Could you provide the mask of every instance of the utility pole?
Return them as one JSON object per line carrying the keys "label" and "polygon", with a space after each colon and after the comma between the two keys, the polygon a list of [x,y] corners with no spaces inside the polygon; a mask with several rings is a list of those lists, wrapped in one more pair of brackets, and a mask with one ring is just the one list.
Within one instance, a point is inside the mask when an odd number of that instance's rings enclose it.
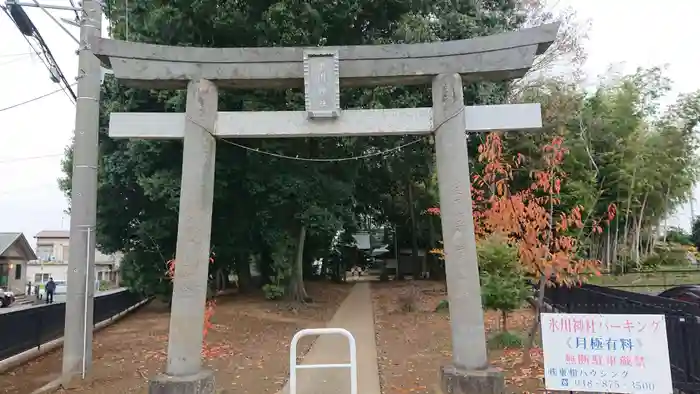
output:
{"label": "utility pole", "polygon": [[[12,19],[23,35],[37,39],[49,61],[48,67],[54,82],[65,82],[65,88],[72,91],[37,29],[23,9],[29,7],[39,8],[78,44],[79,66],[77,77],[76,111],[74,137],[69,256],[63,356],[63,378],[71,378],[80,372],[84,378],[92,360],[92,343],[95,278],[94,268],[98,148],[99,102],[102,77],[100,62],[91,51],[90,38],[101,36],[102,14],[100,0],[83,0],[81,5],[77,6],[70,0],[70,5],[42,4],[37,0],[28,1],[6,0],[3,9]],[[75,20],[64,18],[56,19],[48,10],[74,12]],[[80,28],[80,39],[76,38],[61,22]]]}
{"label": "utility pole", "polygon": [[100,61],[93,55],[90,46],[90,38],[101,36],[102,12],[100,4],[93,0],[83,0],[80,22],[80,31],[78,80],[74,137],[69,258],[67,281],[67,291],[62,372],[64,377],[69,378],[79,373],[84,377],[91,364],[92,354],[94,296],[94,269],[98,148],[99,106],[101,75]]}

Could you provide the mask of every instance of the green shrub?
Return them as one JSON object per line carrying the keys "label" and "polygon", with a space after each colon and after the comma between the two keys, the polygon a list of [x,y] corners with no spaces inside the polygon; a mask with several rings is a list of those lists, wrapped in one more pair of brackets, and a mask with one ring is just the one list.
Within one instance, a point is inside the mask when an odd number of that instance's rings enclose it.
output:
{"label": "green shrub", "polygon": [[642,271],[653,271],[658,269],[663,263],[662,257],[655,253],[651,253],[647,258],[642,261],[641,266]]}
{"label": "green shrub", "polygon": [[435,312],[448,312],[449,310],[449,300],[445,299],[442,299],[438,304],[435,309]]}
{"label": "green shrub", "polygon": [[271,300],[275,300],[283,297],[285,293],[285,287],[274,284],[265,284],[262,288],[266,299]]}
{"label": "green shrub", "polygon": [[519,334],[507,331],[501,331],[491,336],[488,340],[488,347],[491,349],[505,349],[522,348],[524,344],[524,340]]}
{"label": "green shrub", "polygon": [[507,243],[505,239],[496,235],[492,235],[478,244],[477,248],[479,263],[482,301],[484,308],[502,312],[502,330],[507,331],[507,319],[508,313],[522,306],[530,292],[519,264],[518,253],[516,248]]}
{"label": "green shrub", "polygon": [[654,254],[658,255],[659,266],[683,266],[688,265],[689,262],[687,257],[688,251],[683,245],[672,243],[659,243],[654,249]]}
{"label": "green shrub", "polygon": [[108,281],[103,280],[99,282],[99,291],[105,291],[110,289],[111,287],[112,289],[112,283]]}

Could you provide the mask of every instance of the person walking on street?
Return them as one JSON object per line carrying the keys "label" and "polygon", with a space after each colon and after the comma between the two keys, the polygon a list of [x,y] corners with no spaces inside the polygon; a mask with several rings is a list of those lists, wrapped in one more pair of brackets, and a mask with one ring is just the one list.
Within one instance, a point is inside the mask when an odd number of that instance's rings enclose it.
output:
{"label": "person walking on street", "polygon": [[48,304],[53,303],[54,293],[56,289],[56,285],[52,277],[51,276],[45,286],[46,293],[46,297],[47,295],[46,302]]}

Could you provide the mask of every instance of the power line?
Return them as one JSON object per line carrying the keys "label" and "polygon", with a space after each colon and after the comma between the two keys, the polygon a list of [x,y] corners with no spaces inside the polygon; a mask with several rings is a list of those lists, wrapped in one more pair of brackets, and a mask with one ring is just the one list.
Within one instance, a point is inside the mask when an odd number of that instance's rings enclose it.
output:
{"label": "power line", "polygon": [[51,184],[44,184],[25,187],[9,190],[0,190],[0,196],[13,196],[19,194],[26,194],[35,191],[46,191],[49,189],[60,189],[57,183]]}
{"label": "power line", "polygon": [[[73,103],[77,98],[76,94],[71,88],[65,76],[39,31],[29,17],[20,6],[16,5],[10,9],[6,7],[1,7],[4,12],[17,27],[25,40],[31,48],[36,54],[45,66],[50,75],[52,80],[60,85],[65,93]],[[41,53],[37,50],[29,39],[29,37],[34,38],[41,49]],[[44,57],[41,56],[43,53]]]}
{"label": "power line", "polygon": [[[12,58],[11,59],[0,62],[0,66],[8,65],[9,64],[16,63],[20,61],[23,61],[27,58],[23,56],[16,56]],[[27,55],[33,55],[33,53],[31,53]]]}
{"label": "power line", "polygon": [[16,57],[32,55],[35,53],[33,52],[27,52],[25,53],[6,54],[0,54],[0,58],[11,57]]}
{"label": "power line", "polygon": [[[57,93],[64,91],[63,87],[60,88],[42,95],[10,106],[2,108],[0,108],[0,112],[1,112],[19,107],[23,105],[28,104],[33,102],[44,98],[54,94]],[[70,86],[74,86],[78,83],[74,83],[69,85]]]}
{"label": "power line", "polygon": [[58,154],[50,154],[38,156],[28,157],[15,158],[11,159],[0,160],[0,164],[4,164],[11,163],[26,161],[35,160],[39,159],[55,157],[64,156],[64,155],[65,154],[62,153]]}

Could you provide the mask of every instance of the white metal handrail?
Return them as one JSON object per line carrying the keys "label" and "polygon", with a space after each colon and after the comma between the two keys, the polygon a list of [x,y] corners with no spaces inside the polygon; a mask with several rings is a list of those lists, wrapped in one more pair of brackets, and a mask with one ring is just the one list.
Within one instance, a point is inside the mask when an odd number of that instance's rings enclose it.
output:
{"label": "white metal handrail", "polygon": [[[349,368],[351,376],[351,394],[357,394],[357,375],[356,352],[356,344],[355,339],[350,332],[342,328],[317,328],[315,329],[304,329],[296,333],[292,340],[290,348],[290,367],[289,394],[297,394],[296,388],[297,380],[297,369],[311,369],[334,368]],[[350,359],[350,363],[328,364],[315,364],[297,365],[297,342],[303,337],[313,335],[330,335],[332,334],[341,335],[347,338],[349,345]]]}

